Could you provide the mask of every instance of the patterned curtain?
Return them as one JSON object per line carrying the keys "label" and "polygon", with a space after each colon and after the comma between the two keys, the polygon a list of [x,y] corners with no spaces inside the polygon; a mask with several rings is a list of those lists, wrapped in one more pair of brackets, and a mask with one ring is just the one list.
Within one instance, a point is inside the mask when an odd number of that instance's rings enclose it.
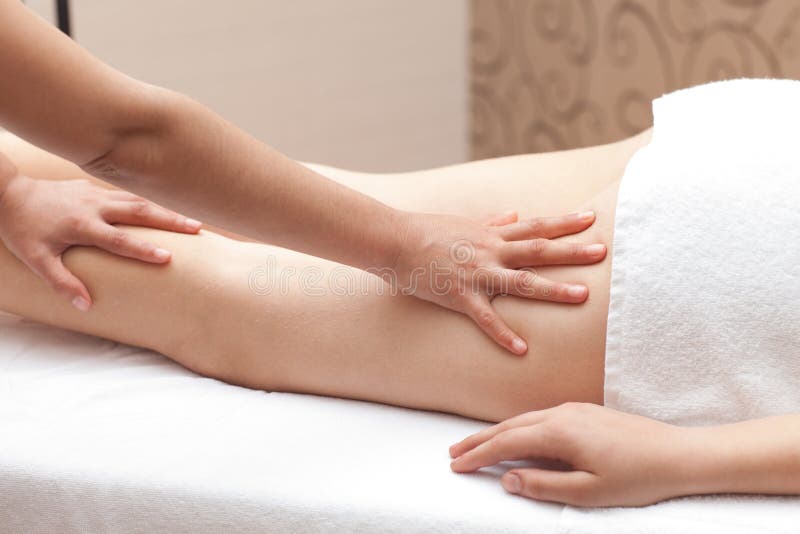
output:
{"label": "patterned curtain", "polygon": [[470,64],[471,126],[471,156],[476,159],[519,153],[554,150],[605,143],[634,134],[652,125],[650,101],[665,92],[709,81],[741,77],[800,78],[800,0],[471,0]]}

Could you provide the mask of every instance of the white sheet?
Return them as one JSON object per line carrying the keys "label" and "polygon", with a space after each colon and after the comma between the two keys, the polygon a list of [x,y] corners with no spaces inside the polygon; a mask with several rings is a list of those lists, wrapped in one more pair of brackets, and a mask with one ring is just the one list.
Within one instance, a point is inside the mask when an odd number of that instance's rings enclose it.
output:
{"label": "white sheet", "polygon": [[[641,509],[586,510],[529,501],[505,494],[497,481],[500,469],[468,476],[450,473],[446,447],[484,424],[456,417],[328,398],[252,391],[201,378],[150,352],[25,321],[0,313],[0,534],[180,533],[409,532],[571,534],[705,533],[714,530],[732,534],[789,531],[800,522],[800,509],[794,499],[773,498],[765,502],[746,497],[680,499]],[[769,529],[766,525],[782,525],[789,530]]]}
{"label": "white sheet", "polygon": [[171,533],[320,532],[445,532],[556,533],[561,506],[532,502],[505,494],[495,474],[457,475],[450,472],[447,446],[485,425],[461,418],[344,400],[246,390],[197,376],[151,352],[56,329],[0,314],[0,533],[167,532]]}

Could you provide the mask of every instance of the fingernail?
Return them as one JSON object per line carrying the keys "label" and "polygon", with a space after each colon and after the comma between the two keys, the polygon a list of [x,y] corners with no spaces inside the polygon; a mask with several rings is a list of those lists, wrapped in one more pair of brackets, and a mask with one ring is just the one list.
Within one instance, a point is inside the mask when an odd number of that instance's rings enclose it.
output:
{"label": "fingernail", "polygon": [[507,473],[502,479],[502,484],[505,489],[510,493],[517,494],[521,491],[521,479],[517,474],[513,473]]}
{"label": "fingernail", "polygon": [[594,244],[586,246],[586,252],[591,255],[599,255],[605,253],[605,245],[601,244]]}
{"label": "fingernail", "polygon": [[72,305],[80,311],[85,312],[89,311],[90,307],[89,301],[82,297],[78,296],[72,300]]}
{"label": "fingernail", "polygon": [[162,248],[158,248],[154,250],[154,256],[157,260],[161,261],[165,261],[171,258],[171,253],[167,250]]}
{"label": "fingernail", "polygon": [[593,218],[596,214],[592,211],[584,211],[579,214],[579,218],[583,220],[587,220]]}
{"label": "fingernail", "polygon": [[189,227],[194,229],[198,229],[202,226],[201,222],[187,217],[185,225]]}
{"label": "fingernail", "polygon": [[567,290],[567,294],[572,297],[579,298],[577,297],[582,297],[586,294],[587,290],[586,286],[578,285],[571,285]]}
{"label": "fingernail", "polygon": [[512,349],[518,354],[524,354],[527,350],[527,346],[523,340],[522,342],[522,340],[518,338],[513,340],[512,345]]}

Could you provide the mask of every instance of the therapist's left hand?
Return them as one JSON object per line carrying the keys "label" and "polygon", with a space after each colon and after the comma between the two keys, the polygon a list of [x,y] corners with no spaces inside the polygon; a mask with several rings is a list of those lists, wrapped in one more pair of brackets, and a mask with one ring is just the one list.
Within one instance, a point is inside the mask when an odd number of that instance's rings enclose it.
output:
{"label": "therapist's left hand", "polygon": [[511,493],[538,500],[559,502],[579,506],[636,506],[649,504],[680,495],[691,493],[687,459],[696,457],[703,447],[698,447],[693,429],[675,426],[593,404],[569,403],[550,409],[531,412],[509,419],[471,436],[450,448],[451,468],[457,473],[467,473],[505,461],[540,458],[559,461],[571,467],[568,471],[533,468],[514,468],[505,473],[501,480],[503,487]]}
{"label": "therapist's left hand", "polygon": [[114,226],[120,224],[151,227],[180,233],[198,233],[202,224],[125,191],[105,189],[84,180],[58,181],[38,180],[17,174],[0,193],[0,241],[32,271],[46,281],[51,288],[68,300],[80,311],[88,311],[93,300],[85,284],[63,264],[62,255],[69,247],[76,245],[94,246],[114,254],[150,263],[162,264],[170,261],[170,252],[137,238]]}

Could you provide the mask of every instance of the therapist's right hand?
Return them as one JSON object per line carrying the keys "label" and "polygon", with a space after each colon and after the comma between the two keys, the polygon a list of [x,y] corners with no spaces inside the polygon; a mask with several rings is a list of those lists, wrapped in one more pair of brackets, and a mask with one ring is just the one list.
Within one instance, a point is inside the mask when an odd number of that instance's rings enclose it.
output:
{"label": "therapist's right hand", "polygon": [[11,252],[62,296],[66,298],[80,311],[88,311],[93,303],[87,287],[62,263],[62,254],[73,245],[95,246],[114,254],[156,264],[167,263],[172,258],[169,251],[138,239],[112,225],[119,224],[151,227],[180,233],[198,233],[201,223],[180,215],[125,191],[105,189],[92,184],[88,180],[56,181],[37,180],[16,173],[0,191],[0,239]]}

